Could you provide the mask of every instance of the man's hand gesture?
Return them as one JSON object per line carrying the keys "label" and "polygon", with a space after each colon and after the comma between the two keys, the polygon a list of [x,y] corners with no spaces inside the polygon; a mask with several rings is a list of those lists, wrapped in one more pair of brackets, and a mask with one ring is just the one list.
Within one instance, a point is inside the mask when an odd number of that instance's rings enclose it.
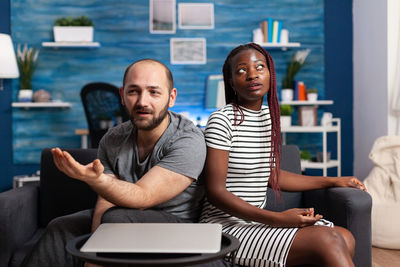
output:
{"label": "man's hand gesture", "polygon": [[89,184],[93,183],[97,183],[103,174],[104,168],[99,159],[97,159],[87,165],[83,165],[76,161],[69,153],[58,148],[53,148],[51,151],[53,155],[54,162],[58,169],[67,175],[71,177],[85,182]]}

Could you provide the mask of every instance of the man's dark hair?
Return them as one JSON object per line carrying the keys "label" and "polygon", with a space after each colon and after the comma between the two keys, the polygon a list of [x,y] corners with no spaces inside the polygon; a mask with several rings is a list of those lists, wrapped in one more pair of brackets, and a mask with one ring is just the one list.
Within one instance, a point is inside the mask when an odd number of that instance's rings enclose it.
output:
{"label": "man's dark hair", "polygon": [[124,74],[123,81],[123,87],[125,86],[126,78],[127,75],[131,67],[135,65],[137,63],[146,61],[149,62],[157,63],[163,66],[166,72],[166,74],[169,84],[169,93],[174,88],[173,77],[171,72],[167,66],[161,62],[157,60],[148,58],[144,59],[142,59],[134,62],[127,67]]}

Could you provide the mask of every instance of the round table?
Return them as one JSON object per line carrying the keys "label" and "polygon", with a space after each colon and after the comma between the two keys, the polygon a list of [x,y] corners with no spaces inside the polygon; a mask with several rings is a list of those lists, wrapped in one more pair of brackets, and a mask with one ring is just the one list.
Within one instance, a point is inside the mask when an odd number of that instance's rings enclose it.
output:
{"label": "round table", "polygon": [[221,246],[221,250],[216,253],[186,254],[175,254],[153,253],[89,253],[81,252],[80,249],[89,237],[91,234],[80,236],[68,242],[66,246],[66,250],[75,257],[83,261],[109,266],[184,266],[203,263],[224,258],[227,254],[231,252],[230,259],[233,262],[236,251],[240,243],[238,239],[228,234],[222,233]]}

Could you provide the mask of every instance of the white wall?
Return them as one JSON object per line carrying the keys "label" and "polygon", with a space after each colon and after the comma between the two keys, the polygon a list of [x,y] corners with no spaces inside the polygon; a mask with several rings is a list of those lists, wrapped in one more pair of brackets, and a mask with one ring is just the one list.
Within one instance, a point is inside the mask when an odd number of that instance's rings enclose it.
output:
{"label": "white wall", "polygon": [[353,66],[354,80],[354,175],[363,180],[369,173],[373,166],[368,156],[374,142],[377,138],[388,134],[388,59],[387,55],[388,51],[387,43],[387,8],[388,0],[353,0],[353,52],[354,62]]}
{"label": "white wall", "polygon": [[[388,0],[388,24],[388,78],[389,83],[388,98],[388,106],[389,110],[388,127],[388,135],[399,135],[400,133],[400,63],[400,0]],[[396,111],[392,110],[394,104]]]}

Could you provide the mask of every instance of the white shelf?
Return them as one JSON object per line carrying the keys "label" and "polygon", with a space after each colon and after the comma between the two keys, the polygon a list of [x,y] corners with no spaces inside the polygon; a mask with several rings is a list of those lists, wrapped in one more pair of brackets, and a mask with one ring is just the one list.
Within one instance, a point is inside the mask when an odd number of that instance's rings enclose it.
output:
{"label": "white shelf", "polygon": [[96,48],[100,47],[100,43],[98,42],[42,42],[42,46],[45,47],[64,48]]}
{"label": "white shelf", "polygon": [[284,51],[288,49],[289,48],[296,48],[301,46],[301,44],[297,42],[287,43],[274,43],[270,42],[272,43],[257,43],[264,48],[273,49],[282,49]]}
{"label": "white shelf", "polygon": [[316,162],[306,161],[302,160],[301,162],[301,166],[302,168],[319,169],[335,167],[338,167],[339,165],[339,161],[337,160],[331,160],[325,163],[323,162]]}
{"label": "white shelf", "polygon": [[294,133],[299,132],[306,133],[325,132],[335,132],[339,130],[339,126],[335,125],[331,125],[333,126],[292,126],[286,127],[282,126],[281,128],[281,132]]}
{"label": "white shelf", "polygon": [[291,101],[281,101],[280,104],[283,105],[283,104],[288,105],[298,106],[317,105],[331,105],[334,103],[333,100],[324,100],[310,101],[306,101],[295,100]]}
{"label": "white shelf", "polygon": [[71,103],[65,102],[13,102],[12,105],[12,107],[19,108],[69,108],[71,107]]}
{"label": "white shelf", "polygon": [[[286,144],[286,133],[322,133],[322,148],[323,162],[319,162],[301,161],[301,167],[303,170],[308,168],[313,169],[322,169],[323,173],[323,176],[327,176],[327,168],[337,167],[337,176],[341,176],[341,123],[340,118],[332,118],[332,125],[326,126],[295,126],[283,127],[281,128],[282,138],[282,144]],[[327,134],[330,132],[336,133],[337,141],[337,159],[327,160]]]}
{"label": "white shelf", "polygon": [[292,48],[299,47],[302,45],[298,42],[280,43],[275,43],[272,42],[268,43],[258,43],[260,46],[268,48]]}

